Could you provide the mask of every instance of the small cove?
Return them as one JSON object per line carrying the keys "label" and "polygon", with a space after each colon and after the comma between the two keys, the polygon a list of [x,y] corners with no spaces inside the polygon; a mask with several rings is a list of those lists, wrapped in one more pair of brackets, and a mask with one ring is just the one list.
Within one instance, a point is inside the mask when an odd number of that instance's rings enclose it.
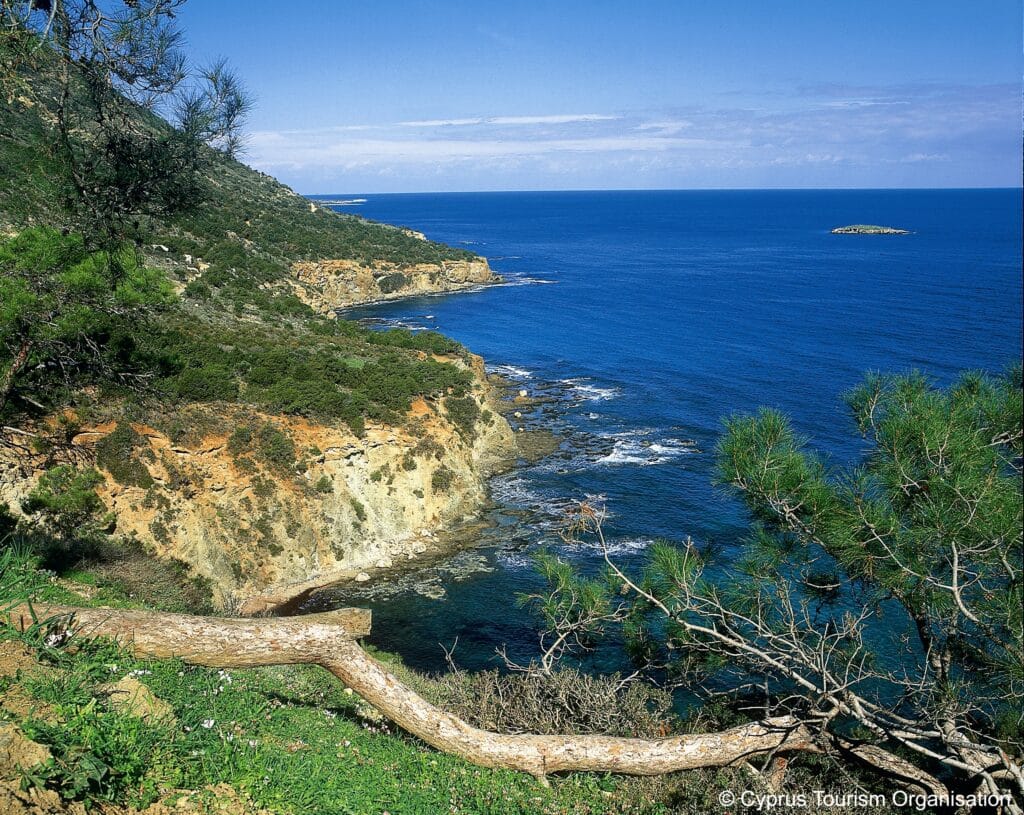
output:
{"label": "small cove", "polygon": [[[520,193],[371,196],[353,212],[425,232],[430,237],[486,255],[508,284],[449,297],[417,298],[352,310],[346,316],[380,325],[440,330],[485,357],[491,369],[541,401],[523,416],[527,426],[549,428],[563,440],[555,454],[492,480],[494,507],[474,547],[392,581],[323,592],[311,606],[368,605],[375,611],[372,642],[424,670],[441,670],[445,651],[457,638],[456,661],[471,670],[498,666],[495,649],[506,643],[513,658],[528,659],[536,644],[529,615],[515,605],[515,595],[538,587],[529,554],[549,546],[584,570],[597,569],[600,553],[588,544],[567,545],[556,535],[568,503],[600,495],[612,513],[608,531],[615,557],[628,567],[640,565],[651,540],[692,538],[716,546],[718,568],[726,573],[747,532],[746,517],[736,499],[714,486],[714,450],[724,416],[769,405],[789,413],[797,429],[835,464],[855,460],[862,448],[840,398],[868,370],[923,370],[944,384],[968,367],[999,371],[1020,355],[1020,193],[1012,190],[862,191]],[[837,223],[903,224],[913,233],[905,236],[830,235]],[[616,667],[615,653],[597,653],[597,668]]]}

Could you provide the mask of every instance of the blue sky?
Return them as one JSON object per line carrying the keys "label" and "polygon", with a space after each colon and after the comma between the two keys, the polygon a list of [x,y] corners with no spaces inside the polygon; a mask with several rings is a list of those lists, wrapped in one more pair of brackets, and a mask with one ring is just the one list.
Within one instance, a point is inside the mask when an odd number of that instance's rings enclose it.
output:
{"label": "blue sky", "polygon": [[269,0],[190,0],[179,15],[194,61],[227,57],[257,97],[245,160],[305,193],[646,188],[898,187],[1018,186],[1021,178],[1022,1],[906,0],[842,2],[645,1],[449,2],[322,0],[283,4]]}

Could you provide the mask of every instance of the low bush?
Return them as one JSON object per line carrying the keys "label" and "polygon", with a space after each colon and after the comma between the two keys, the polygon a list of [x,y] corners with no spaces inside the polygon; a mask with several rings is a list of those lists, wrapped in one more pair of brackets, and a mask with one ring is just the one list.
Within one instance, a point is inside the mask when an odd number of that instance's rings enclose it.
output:
{"label": "low bush", "polygon": [[463,438],[471,439],[475,437],[477,424],[481,413],[478,403],[470,396],[463,396],[459,397],[451,396],[444,400],[444,405],[447,416],[456,426]]}
{"label": "low bush", "polygon": [[406,287],[409,283],[409,279],[404,273],[396,272],[379,279],[377,284],[383,294],[387,294],[396,292]]}
{"label": "low bush", "polygon": [[287,434],[272,424],[266,423],[259,428],[256,434],[257,453],[260,459],[272,469],[284,473],[293,472],[296,462],[296,449],[293,441]]}
{"label": "low bush", "polygon": [[140,460],[140,456],[150,452],[148,446],[142,436],[135,431],[128,422],[118,422],[114,430],[96,445],[96,461],[98,466],[108,472],[120,485],[150,488],[154,482],[144,463]]}
{"label": "low bush", "polygon": [[452,470],[443,464],[432,475],[431,482],[434,492],[441,493],[448,493],[452,486],[454,481],[454,474]]}
{"label": "low bush", "polygon": [[623,684],[619,675],[593,676],[567,667],[547,675],[523,673],[502,674],[495,670],[476,673],[457,671],[439,676],[419,689],[434,703],[479,727],[506,733],[571,733],[656,738],[675,731],[678,723],[672,711],[672,695],[642,681]]}
{"label": "low bush", "polygon": [[103,477],[93,468],[76,468],[70,465],[58,465],[43,473],[23,504],[23,510],[39,517],[44,528],[65,539],[71,539],[96,533],[110,522],[105,506],[96,492],[96,487],[103,483]]}

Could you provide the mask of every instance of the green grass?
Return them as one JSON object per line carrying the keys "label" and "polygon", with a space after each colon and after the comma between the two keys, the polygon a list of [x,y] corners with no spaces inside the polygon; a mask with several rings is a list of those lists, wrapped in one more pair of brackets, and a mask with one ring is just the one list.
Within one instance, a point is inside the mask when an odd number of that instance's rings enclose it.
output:
{"label": "green grass", "polygon": [[[29,737],[49,746],[56,760],[29,772],[28,781],[54,789],[67,799],[95,803],[109,801],[143,806],[177,791],[225,782],[275,813],[410,813],[654,813],[670,811],[663,804],[645,800],[633,780],[582,773],[555,779],[551,789],[542,788],[532,777],[520,773],[483,769],[435,751],[383,719],[324,670],[311,665],[228,671],[191,666],[175,660],[139,660],[105,641],[78,642],[75,647],[45,648],[46,622],[24,634],[0,625],[0,640],[20,640],[35,649],[43,668],[19,681],[38,706],[36,713],[15,720]],[[30,595],[50,601],[93,603],[50,581],[29,556],[9,547],[0,551],[0,607]],[[100,686],[134,675],[174,709],[174,721],[144,723],[110,707]],[[394,657],[377,653],[378,658],[394,662],[394,670],[407,672]]]}
{"label": "green grass", "polygon": [[[227,784],[257,805],[282,815],[325,815],[390,812],[394,815],[431,815],[441,812],[492,815],[631,813],[635,815],[718,812],[717,795],[724,790],[759,789],[756,780],[739,768],[701,770],[651,779],[593,773],[577,773],[552,777],[549,789],[522,773],[482,768],[438,752],[386,720],[324,670],[315,666],[286,666],[244,670],[222,670],[188,665],[178,660],[139,660],[106,640],[77,640],[48,648],[46,620],[23,634],[0,624],[0,644],[14,640],[33,648],[40,667],[0,681],[0,703],[8,692],[31,698],[15,712],[0,705],[0,717],[16,722],[27,736],[48,746],[55,760],[27,770],[24,783],[54,789],[67,800],[141,806],[160,800],[172,802],[185,790],[201,790],[213,784]],[[92,591],[99,582],[89,571],[69,572],[92,597],[79,596],[71,582],[55,583],[51,575],[38,570],[38,560],[9,539],[0,544],[0,609],[28,598],[85,605],[140,605],[110,585],[101,596]],[[798,757],[790,766],[786,791],[842,790],[858,784],[875,791],[878,782],[819,757]],[[101,686],[132,675],[173,709],[173,720],[144,722],[112,707]],[[397,657],[367,648],[405,683],[436,703],[443,704],[452,687],[409,670]],[[704,709],[686,728],[714,729],[736,721],[735,711]],[[894,812],[888,809],[852,808],[851,814]]]}

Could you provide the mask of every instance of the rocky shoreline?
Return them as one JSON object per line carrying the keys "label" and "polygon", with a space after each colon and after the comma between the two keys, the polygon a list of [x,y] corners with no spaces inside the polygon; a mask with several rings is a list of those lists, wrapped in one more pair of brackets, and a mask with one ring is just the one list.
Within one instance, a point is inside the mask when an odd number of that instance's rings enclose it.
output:
{"label": "rocky shoreline", "polygon": [[424,295],[448,294],[500,283],[504,280],[491,269],[486,258],[477,256],[471,260],[446,260],[438,263],[400,264],[378,261],[368,263],[352,260],[301,261],[292,265],[293,286],[296,296],[320,314],[332,315],[341,309]]}

